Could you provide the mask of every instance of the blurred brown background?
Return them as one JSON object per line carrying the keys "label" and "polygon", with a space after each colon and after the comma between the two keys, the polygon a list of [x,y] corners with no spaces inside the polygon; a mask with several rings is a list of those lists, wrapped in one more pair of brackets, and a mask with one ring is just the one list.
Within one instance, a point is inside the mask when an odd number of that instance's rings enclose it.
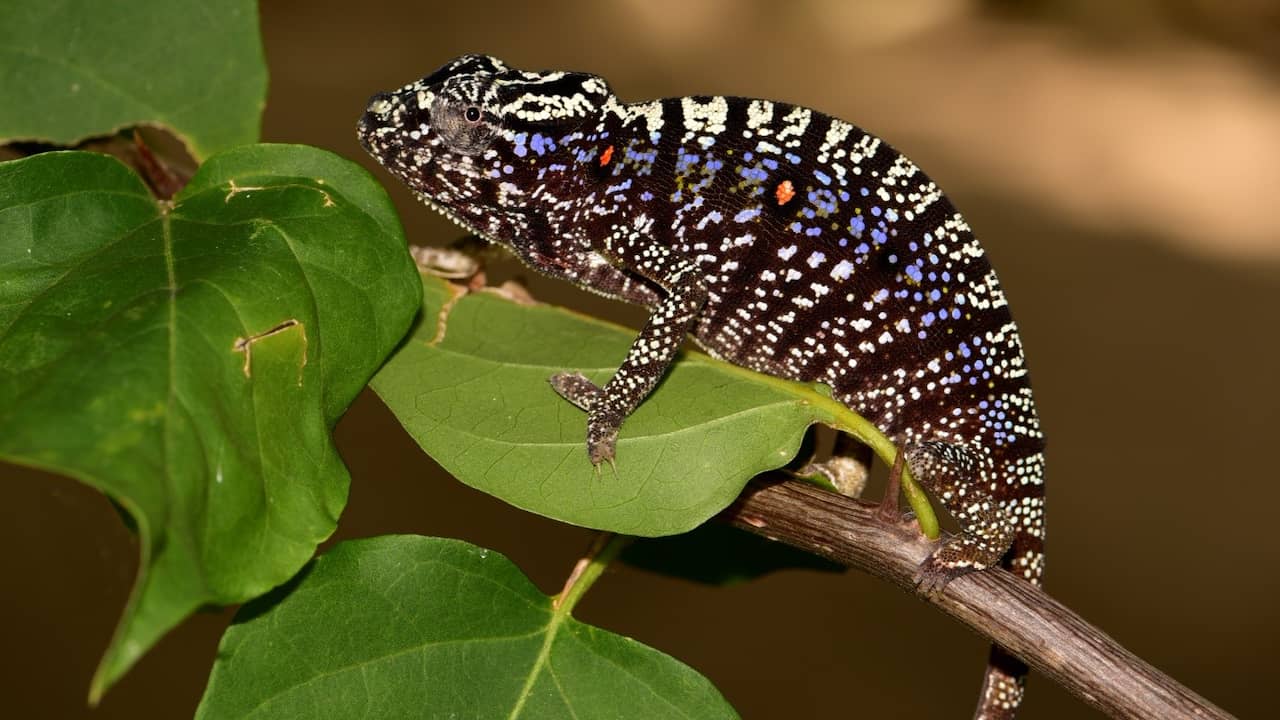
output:
{"label": "blurred brown background", "polygon": [[[1280,419],[1276,356],[1280,306],[1280,9],[1263,0],[1058,0],[708,1],[642,0],[526,3],[273,2],[262,9],[271,80],[264,139],[319,145],[371,166],[354,140],[354,122],[370,93],[408,82],[461,52],[488,51],[519,67],[583,69],[605,75],[624,100],[716,92],[796,101],[856,122],[904,150],[946,188],[986,243],[1021,324],[1050,445],[1049,590],[1150,662],[1241,717],[1271,717],[1280,631],[1274,514],[1280,498],[1274,450]],[[708,675],[746,718],[841,716],[967,718],[977,694],[985,643],[932,609],[867,576],[786,572],[746,585],[718,591],[618,566],[585,599],[578,616],[668,652]],[[90,675],[126,599],[136,564],[136,546],[105,499],[71,481],[5,466],[0,605],[0,715],[10,717],[179,718],[193,712],[230,611],[200,615],[169,635],[92,713],[83,706]],[[365,393],[338,427],[337,439],[355,479],[338,538],[409,532],[464,538],[510,555],[546,592],[556,591],[590,533],[523,513],[457,484],[418,451],[374,396]],[[456,232],[382,174],[414,243],[446,243]],[[1076,718],[1094,714],[1046,680],[1032,677],[1024,718]],[[535,295],[637,323],[640,314],[532,277]]]}

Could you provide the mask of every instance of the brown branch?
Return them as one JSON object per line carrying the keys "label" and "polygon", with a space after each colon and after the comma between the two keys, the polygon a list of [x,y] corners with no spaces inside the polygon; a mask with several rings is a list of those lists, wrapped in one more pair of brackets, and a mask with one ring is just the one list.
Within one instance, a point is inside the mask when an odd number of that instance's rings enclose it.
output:
{"label": "brown branch", "polygon": [[[967,575],[951,582],[942,593],[924,599],[981,634],[1006,647],[1032,667],[1094,707],[1116,718],[1227,718],[1231,716],[1146,663],[1047,594],[1001,569]],[[875,520],[876,506],[794,481],[779,481],[776,474],[771,480],[755,479],[739,499],[719,517],[730,524],[876,575],[914,593],[913,572],[934,546],[907,525],[895,526]]]}

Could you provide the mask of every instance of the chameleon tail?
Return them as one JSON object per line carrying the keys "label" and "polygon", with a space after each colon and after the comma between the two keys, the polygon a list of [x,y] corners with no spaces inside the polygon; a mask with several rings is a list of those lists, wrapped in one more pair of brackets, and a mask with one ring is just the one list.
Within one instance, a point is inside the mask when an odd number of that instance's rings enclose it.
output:
{"label": "chameleon tail", "polygon": [[[974,714],[975,720],[1013,720],[1022,699],[1028,666],[999,645],[992,645],[977,708]],[[1038,586],[1042,584],[1044,562],[1043,483],[1032,486],[1033,501],[1007,500],[1008,505],[1021,504],[1025,518],[1015,535],[1013,544],[1001,561],[1002,567]]]}
{"label": "chameleon tail", "polygon": [[1025,678],[1028,668],[1024,663],[996,644],[991,648],[978,705],[974,715],[975,720],[1013,720],[1023,695]]}

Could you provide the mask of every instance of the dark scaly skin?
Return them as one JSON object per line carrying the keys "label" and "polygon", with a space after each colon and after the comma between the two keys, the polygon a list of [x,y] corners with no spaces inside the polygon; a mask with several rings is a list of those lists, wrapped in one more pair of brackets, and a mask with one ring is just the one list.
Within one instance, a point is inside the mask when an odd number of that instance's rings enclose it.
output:
{"label": "dark scaly skin", "polygon": [[[504,245],[532,268],[599,293],[649,307],[653,312],[618,371],[602,389],[573,372],[551,378],[556,391],[588,413],[588,455],[593,464],[612,460],[619,426],[660,380],[689,332],[713,356],[778,377],[829,383],[836,398],[875,424],[900,447],[913,474],[958,519],[964,531],[923,562],[918,579],[925,590],[939,589],[954,577],[1001,562],[1034,584],[1040,582],[1043,563],[1043,445],[1018,333],[995,275],[969,227],[930,179],[887,144],[847,123],[798,106],[742,98],[700,97],[622,105],[600,77],[578,73],[517,71],[491,57],[472,55],[456,59],[425,79],[372,99],[358,130],[365,149],[427,202],[482,238]],[[1019,701],[1025,666],[995,648],[977,716],[1011,718]]]}

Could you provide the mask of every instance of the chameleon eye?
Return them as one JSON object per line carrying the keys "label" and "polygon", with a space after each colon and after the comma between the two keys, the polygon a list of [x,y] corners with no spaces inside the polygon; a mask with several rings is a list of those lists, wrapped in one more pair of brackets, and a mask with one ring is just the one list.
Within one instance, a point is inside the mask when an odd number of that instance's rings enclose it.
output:
{"label": "chameleon eye", "polygon": [[479,122],[482,116],[480,109],[474,106],[470,106],[465,111],[464,116],[467,121],[473,123]]}

